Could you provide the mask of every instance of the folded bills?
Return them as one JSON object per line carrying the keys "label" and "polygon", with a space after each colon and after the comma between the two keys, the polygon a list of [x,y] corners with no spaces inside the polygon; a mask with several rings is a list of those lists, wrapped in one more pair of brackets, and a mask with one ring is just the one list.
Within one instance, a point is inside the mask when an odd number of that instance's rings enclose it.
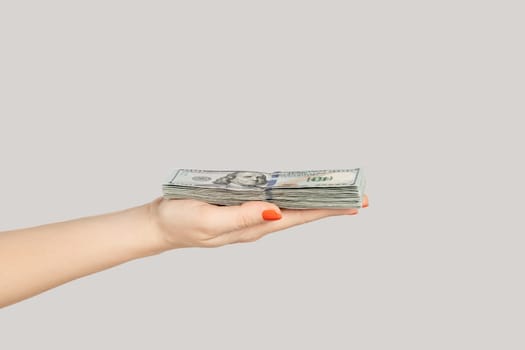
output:
{"label": "folded bills", "polygon": [[359,168],[354,169],[318,170],[294,171],[278,171],[270,173],[255,171],[236,171],[181,169],[176,170],[166,183],[162,185],[164,197],[168,199],[194,199],[217,205],[237,205],[247,201],[265,201],[273,203],[282,208],[302,209],[315,208],[361,208],[366,183],[363,171]]}

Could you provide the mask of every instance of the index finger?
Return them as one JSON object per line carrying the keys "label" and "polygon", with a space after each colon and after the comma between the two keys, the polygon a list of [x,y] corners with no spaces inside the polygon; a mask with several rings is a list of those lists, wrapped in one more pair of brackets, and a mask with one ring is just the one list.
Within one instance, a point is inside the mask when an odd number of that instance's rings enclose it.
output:
{"label": "index finger", "polygon": [[354,215],[358,213],[358,209],[281,209],[282,217],[280,220],[266,222],[242,229],[231,232],[227,234],[227,239],[229,243],[242,242],[252,242],[270,233],[286,229],[295,226],[333,216],[348,215]]}

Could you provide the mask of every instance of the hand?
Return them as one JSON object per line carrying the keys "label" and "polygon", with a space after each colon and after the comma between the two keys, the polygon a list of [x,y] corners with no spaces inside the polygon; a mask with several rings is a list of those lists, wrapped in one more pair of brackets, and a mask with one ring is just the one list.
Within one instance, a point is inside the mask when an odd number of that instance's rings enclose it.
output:
{"label": "hand", "polygon": [[[166,249],[186,247],[216,247],[228,244],[242,242],[252,242],[270,233],[309,222],[332,216],[345,215],[354,215],[358,213],[358,209],[303,209],[299,210],[281,209],[272,203],[254,201],[244,203],[238,206],[218,206],[194,200],[183,199],[171,200],[160,198],[152,202],[152,213],[157,227],[162,239],[167,245]],[[368,206],[368,200],[365,196],[364,207]]]}
{"label": "hand", "polygon": [[[214,247],[239,242],[252,242],[269,233],[330,216],[358,214],[356,209],[332,210],[322,209],[300,210],[281,210],[276,206],[267,202],[248,202],[238,206],[217,206],[193,200],[167,200],[160,198],[150,203],[113,213],[0,233],[0,308],[80,277],[135,259],[156,254],[169,249],[185,247]],[[368,205],[365,197],[363,207]]]}

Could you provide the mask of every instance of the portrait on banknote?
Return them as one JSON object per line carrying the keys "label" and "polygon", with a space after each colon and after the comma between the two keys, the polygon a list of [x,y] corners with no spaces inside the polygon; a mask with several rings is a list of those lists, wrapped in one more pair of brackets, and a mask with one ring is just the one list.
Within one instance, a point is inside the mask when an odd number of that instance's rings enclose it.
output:
{"label": "portrait on banknote", "polygon": [[228,174],[215,180],[213,183],[216,184],[231,186],[252,187],[256,187],[264,185],[267,183],[267,178],[265,174],[261,172],[245,171],[236,171]]}

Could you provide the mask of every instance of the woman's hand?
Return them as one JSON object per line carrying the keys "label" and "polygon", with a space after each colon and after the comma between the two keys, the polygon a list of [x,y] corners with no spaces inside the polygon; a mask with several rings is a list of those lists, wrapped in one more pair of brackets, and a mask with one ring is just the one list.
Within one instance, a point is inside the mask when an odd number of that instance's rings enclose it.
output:
{"label": "woman's hand", "polygon": [[[269,233],[330,216],[358,214],[356,209],[334,210],[321,209],[303,210],[281,210],[275,205],[265,202],[248,202],[238,206],[217,206],[193,200],[167,200],[160,198],[150,203],[118,212],[29,228],[0,233],[0,308],[80,277],[135,259],[163,252],[174,248],[191,247],[215,247],[232,243],[254,241]],[[363,207],[368,206],[366,197]]]}
{"label": "woman's hand", "polygon": [[[281,209],[272,203],[252,201],[238,206],[217,206],[194,200],[183,199],[177,200],[168,200],[160,198],[153,202],[151,212],[157,231],[165,245],[165,249],[188,247],[216,247],[228,244],[242,242],[251,242],[259,239],[267,234],[301,224],[332,216],[343,215],[354,215],[358,213],[358,209],[311,209],[303,210]],[[364,207],[368,206],[368,200],[365,196]]]}

